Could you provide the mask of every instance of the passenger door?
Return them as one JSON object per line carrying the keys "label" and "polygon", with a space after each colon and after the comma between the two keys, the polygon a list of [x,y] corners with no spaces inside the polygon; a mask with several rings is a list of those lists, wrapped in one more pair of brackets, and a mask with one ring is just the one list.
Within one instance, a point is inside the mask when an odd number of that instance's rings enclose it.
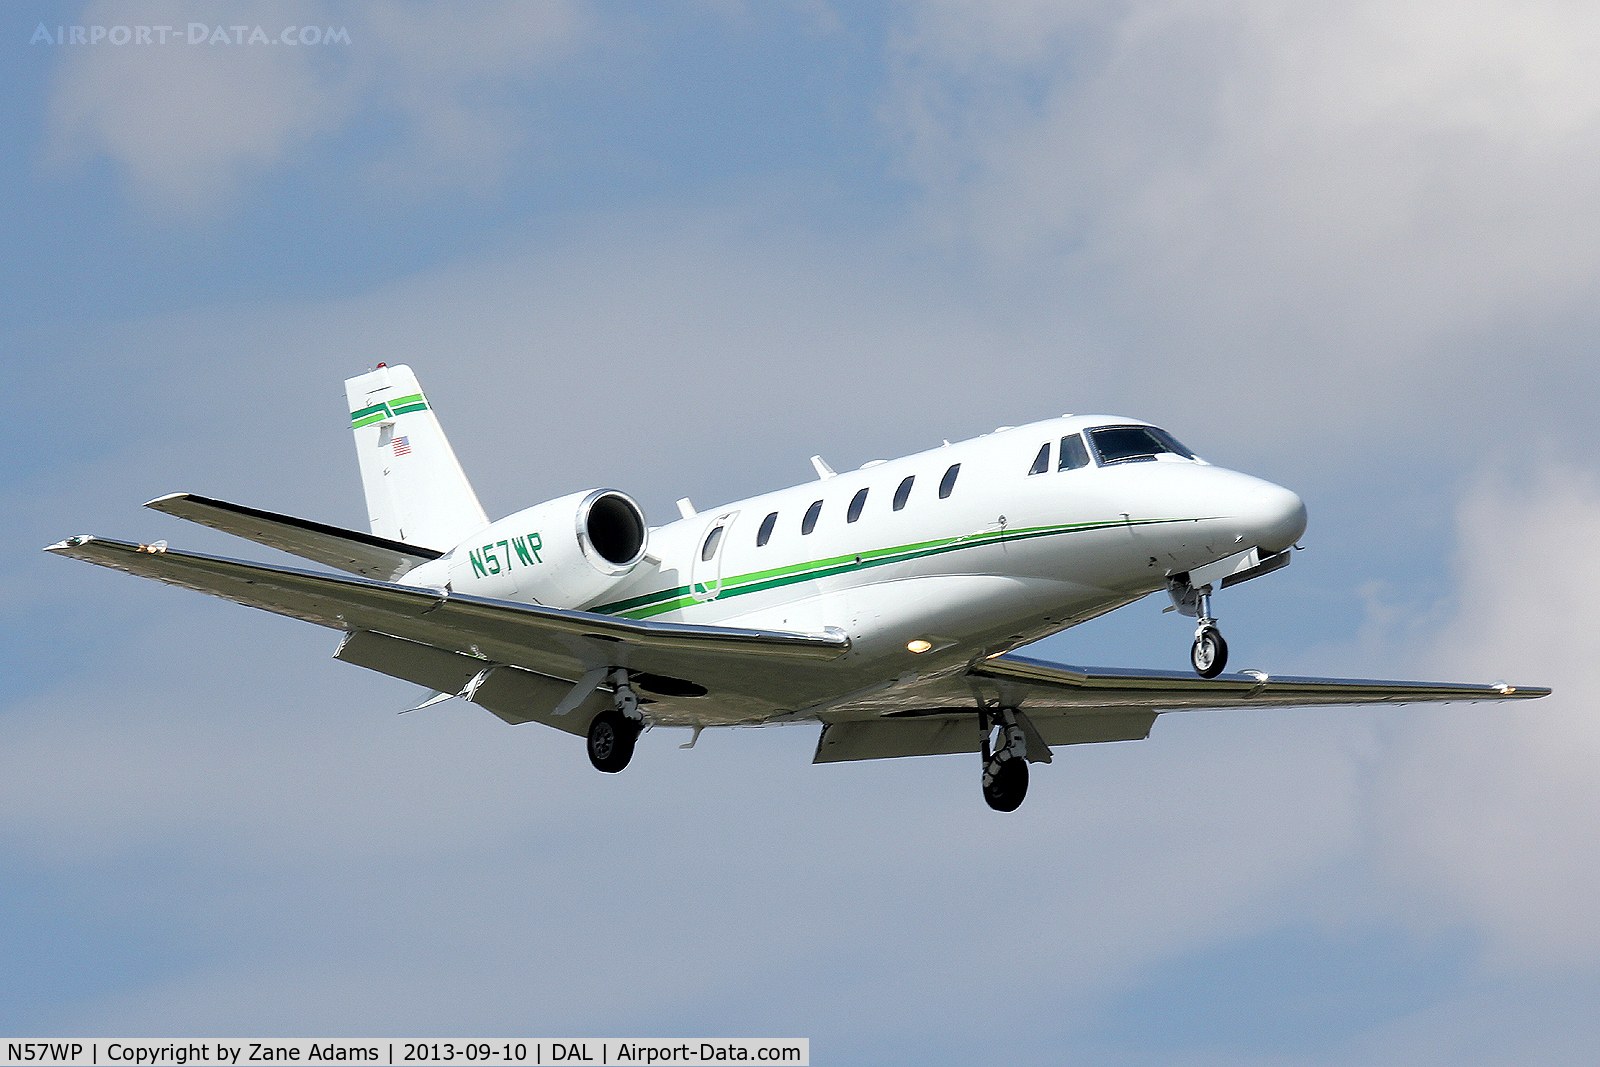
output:
{"label": "passenger door", "polygon": [[714,600],[720,594],[722,581],[722,560],[732,525],[739,512],[729,511],[717,515],[706,527],[695,548],[695,554],[691,567],[690,591],[694,599],[702,602]]}

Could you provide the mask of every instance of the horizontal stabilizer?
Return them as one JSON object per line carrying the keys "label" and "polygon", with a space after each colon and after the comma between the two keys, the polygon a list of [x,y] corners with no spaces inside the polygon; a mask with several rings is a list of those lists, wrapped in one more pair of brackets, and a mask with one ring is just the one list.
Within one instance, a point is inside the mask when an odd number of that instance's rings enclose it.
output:
{"label": "horizontal stabilizer", "polygon": [[436,550],[275,513],[186,493],[177,493],[145,503],[145,507],[194,522],[351,573],[392,582],[419,565],[442,556]]}

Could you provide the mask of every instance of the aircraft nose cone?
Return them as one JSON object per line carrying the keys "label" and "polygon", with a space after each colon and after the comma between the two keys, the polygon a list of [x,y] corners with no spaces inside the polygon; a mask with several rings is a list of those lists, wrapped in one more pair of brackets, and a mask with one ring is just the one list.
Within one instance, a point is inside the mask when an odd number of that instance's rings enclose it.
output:
{"label": "aircraft nose cone", "polygon": [[1272,483],[1260,482],[1254,489],[1241,515],[1250,529],[1251,538],[1264,554],[1282,551],[1298,541],[1305,531],[1307,520],[1306,508],[1301,498],[1292,491]]}

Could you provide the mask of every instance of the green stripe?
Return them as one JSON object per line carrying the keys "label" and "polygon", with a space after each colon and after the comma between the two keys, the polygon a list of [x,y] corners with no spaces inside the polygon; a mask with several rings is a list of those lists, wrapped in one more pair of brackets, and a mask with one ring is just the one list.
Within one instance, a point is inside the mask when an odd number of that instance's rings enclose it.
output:
{"label": "green stripe", "polygon": [[353,426],[363,426],[382,419],[389,415],[389,410],[386,404],[380,402],[376,404],[351,413]]}
{"label": "green stripe", "polygon": [[395,399],[389,402],[381,402],[351,413],[352,428],[361,428],[399,415],[429,409],[424,394],[419,393]]}
{"label": "green stripe", "polygon": [[[903,562],[997,543],[1128,526],[1155,525],[1199,520],[1171,518],[1136,521],[1111,521],[1003,530],[848,554],[734,576],[722,582],[717,600],[833,576],[851,571]],[[643,619],[700,603],[687,585],[660,590],[590,609],[595,612],[637,619]]]}

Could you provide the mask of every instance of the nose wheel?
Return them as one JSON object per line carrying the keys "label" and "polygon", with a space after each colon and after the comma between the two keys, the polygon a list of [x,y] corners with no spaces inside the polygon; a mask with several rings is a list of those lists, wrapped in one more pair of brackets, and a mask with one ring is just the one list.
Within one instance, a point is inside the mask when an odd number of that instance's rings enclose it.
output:
{"label": "nose wheel", "polygon": [[1214,678],[1223,671],[1226,665],[1228,653],[1227,645],[1215,624],[1215,619],[1202,619],[1191,648],[1191,663],[1197,674],[1204,678]]}

